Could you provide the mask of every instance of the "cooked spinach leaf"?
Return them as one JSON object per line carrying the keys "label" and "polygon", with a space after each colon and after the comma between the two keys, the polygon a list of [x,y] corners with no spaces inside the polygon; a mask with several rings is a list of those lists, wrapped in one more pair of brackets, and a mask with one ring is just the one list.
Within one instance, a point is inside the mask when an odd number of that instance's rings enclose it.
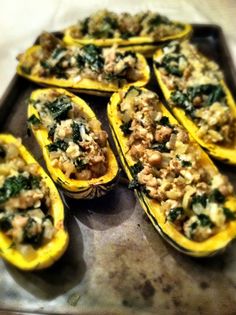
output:
{"label": "cooked spinach leaf", "polygon": [[170,149],[166,147],[166,143],[160,143],[154,142],[151,147],[154,151],[155,150],[159,151],[163,153],[169,153],[170,151]]}
{"label": "cooked spinach leaf", "polygon": [[117,20],[109,16],[105,16],[100,27],[100,28],[95,31],[91,33],[92,36],[96,38],[109,38],[113,37],[115,29],[116,30],[118,26]]}
{"label": "cooked spinach leaf", "polygon": [[67,149],[69,145],[63,140],[58,140],[48,145],[47,146],[48,151],[51,152],[56,151],[60,149],[60,150],[65,152]]}
{"label": "cooked spinach leaf", "polygon": [[56,47],[54,51],[53,51],[51,56],[53,59],[57,59],[61,52],[68,50],[64,47],[58,46],[60,47]]}
{"label": "cooked spinach leaf", "polygon": [[81,69],[83,69],[85,65],[85,61],[83,57],[79,54],[78,54],[76,58],[78,68]]}
{"label": "cooked spinach leaf", "polygon": [[202,106],[209,106],[225,97],[225,93],[221,85],[206,84],[200,85],[199,85],[187,88],[187,94],[190,101],[194,101],[193,100],[196,96],[200,96],[204,95],[208,97],[206,99],[202,104]]}
{"label": "cooked spinach leaf", "polygon": [[192,206],[195,204],[200,204],[205,208],[207,204],[207,196],[206,194],[196,195],[198,194],[194,195],[192,198],[191,205]]}
{"label": "cooked spinach leaf", "polygon": [[39,176],[30,175],[29,180],[30,178],[30,184],[31,182],[30,186],[31,184],[31,189],[36,189],[40,187],[40,183],[41,179]]}
{"label": "cooked spinach leaf", "polygon": [[72,108],[72,104],[70,99],[68,96],[62,95],[64,96],[59,96],[57,99],[52,102],[48,102],[45,106],[47,107],[50,112],[52,117],[57,121],[59,121],[67,118],[69,110],[73,109]]}
{"label": "cooked spinach leaf", "polygon": [[64,68],[61,65],[61,61],[62,63],[63,57],[62,60],[58,61],[55,65],[51,65],[47,60],[41,60],[40,63],[44,70],[44,75],[46,76],[50,76],[55,75],[55,77],[60,78],[67,78],[67,73],[66,73]]}
{"label": "cooked spinach leaf", "polygon": [[136,189],[140,189],[141,185],[138,181],[137,179],[132,179],[134,180],[131,180],[128,186],[128,188],[132,190]]}
{"label": "cooked spinach leaf", "polygon": [[135,189],[139,189],[141,191],[145,192],[145,187],[141,184],[139,183],[137,178],[137,174],[142,171],[143,167],[143,163],[142,165],[141,161],[139,161],[131,166],[130,165],[130,170],[132,177],[133,175],[133,180],[130,181],[128,188],[132,190]]}
{"label": "cooked spinach leaf", "polygon": [[166,126],[172,128],[174,127],[170,124],[169,119],[167,116],[162,116],[162,117],[159,121],[155,122],[160,125]]}
{"label": "cooked spinach leaf", "polygon": [[204,227],[208,227],[209,226],[210,228],[214,227],[214,223],[210,220],[209,216],[204,214],[199,214],[197,217],[198,220],[192,223],[189,228],[190,228],[190,237],[191,239],[194,238],[194,234],[196,229],[197,229],[198,226]]}
{"label": "cooked spinach leaf", "polygon": [[182,166],[184,167],[188,167],[192,166],[192,165],[191,161],[189,161],[185,160],[181,159],[178,155],[176,156],[179,161],[180,161]]}
{"label": "cooked spinach leaf", "polygon": [[3,216],[0,220],[0,230],[4,232],[6,232],[12,228],[12,217],[14,216],[10,215],[7,215]]}
{"label": "cooked spinach leaf", "polygon": [[81,31],[83,35],[87,35],[88,33],[89,26],[88,28],[90,18],[88,17],[84,19],[81,23]]}
{"label": "cooked spinach leaf", "polygon": [[169,53],[171,54],[166,54],[163,58],[161,62],[155,62],[156,67],[162,67],[169,73],[176,76],[181,77],[182,77],[183,73],[183,69],[182,71],[179,66],[179,62],[181,58],[186,60],[186,58],[183,54]]}
{"label": "cooked spinach leaf", "polygon": [[209,196],[209,201],[211,202],[224,203],[225,199],[225,197],[218,189],[214,189]]}
{"label": "cooked spinach leaf", "polygon": [[171,23],[169,19],[165,16],[159,15],[161,14],[157,14],[148,21],[149,25],[154,26],[159,26],[161,24],[169,24]]}
{"label": "cooked spinach leaf", "polygon": [[88,131],[85,124],[84,124],[80,122],[80,123],[73,121],[71,127],[72,127],[72,131],[73,135],[72,134],[73,140],[74,142],[81,141],[83,140],[83,136],[81,136],[85,133],[88,133]]}
{"label": "cooked spinach leaf", "polygon": [[52,140],[54,136],[57,125],[56,124],[52,125],[49,129],[48,134],[48,139],[51,139]]}
{"label": "cooked spinach leaf", "polygon": [[131,32],[127,31],[126,32],[122,32],[121,37],[123,39],[127,39],[133,36],[134,36],[136,35]]}
{"label": "cooked spinach leaf", "polygon": [[236,216],[235,212],[234,212],[228,208],[224,207],[223,210],[225,216],[228,221],[235,220],[236,220]]}
{"label": "cooked spinach leaf", "polygon": [[92,44],[87,45],[83,46],[82,50],[83,52],[83,56],[84,62],[88,64],[88,65],[92,71],[98,72],[103,68],[104,62],[104,58],[102,57],[102,53],[101,48],[98,47]]}
{"label": "cooked spinach leaf", "polygon": [[5,181],[3,185],[0,189],[0,203],[5,203],[8,199],[17,195],[23,190],[28,190],[38,188],[40,184],[40,177],[31,175],[28,177],[24,176],[20,174],[21,175],[8,177]]}
{"label": "cooked spinach leaf", "polygon": [[130,168],[131,173],[134,178],[139,172],[141,172],[143,169],[143,163],[142,165],[141,161],[136,162],[138,163],[133,164]]}
{"label": "cooked spinach leaf", "polygon": [[196,221],[192,223],[189,228],[190,228],[190,238],[193,238],[194,232],[198,226],[199,225],[197,221]]}
{"label": "cooked spinach leaf", "polygon": [[124,59],[124,58],[129,56],[135,59],[136,60],[137,60],[137,56],[135,52],[131,51],[127,51],[123,52],[116,52],[116,62],[120,62],[119,61]]}
{"label": "cooked spinach leaf", "polygon": [[[225,93],[221,85],[205,84],[201,85],[199,85],[187,88],[186,92],[182,92],[177,90],[171,93],[171,99],[175,105],[180,107],[184,109],[186,113],[193,117],[194,117],[194,112],[196,108],[195,107],[193,103],[195,98],[198,96],[202,98],[201,102],[200,107],[205,107],[210,106],[215,102],[219,102],[225,97]],[[201,97],[205,95],[204,99]]]}
{"label": "cooked spinach leaf", "polygon": [[74,162],[74,164],[77,170],[78,169],[80,171],[84,169],[85,169],[88,164],[86,161],[86,160],[79,158],[77,158]]}
{"label": "cooked spinach leaf", "polygon": [[45,70],[50,70],[51,68],[51,67],[48,61],[44,60],[42,60],[41,59],[40,64]]}
{"label": "cooked spinach leaf", "polygon": [[82,138],[80,132],[80,128],[81,124],[77,123],[74,120],[72,124],[72,126],[71,124],[73,135],[73,140],[74,142],[81,141],[82,141]]}
{"label": "cooked spinach leaf", "polygon": [[40,232],[38,229],[37,222],[31,217],[29,217],[27,223],[24,228],[23,239],[23,243],[30,244],[34,246],[34,247],[38,247],[42,242],[44,229],[43,228]]}
{"label": "cooked spinach leaf", "polygon": [[130,129],[132,121],[133,120],[129,120],[131,121],[125,122],[120,126],[120,128],[125,136],[130,135],[132,131]]}
{"label": "cooked spinach leaf", "polygon": [[124,96],[124,99],[130,97],[135,97],[139,96],[142,92],[142,90],[141,89],[134,86],[130,86]]}
{"label": "cooked spinach leaf", "polygon": [[41,123],[40,119],[37,118],[35,114],[31,115],[27,120],[27,122],[35,126],[42,124]]}
{"label": "cooked spinach leaf", "polygon": [[183,214],[184,214],[184,210],[183,207],[174,207],[176,208],[171,208],[167,216],[167,220],[172,221],[170,222],[175,222],[176,220],[180,220]]}
{"label": "cooked spinach leaf", "polygon": [[171,99],[175,105],[180,107],[180,108],[184,109],[184,110],[190,117],[194,117],[195,108],[194,106],[189,99],[187,94],[178,90],[171,92]]}
{"label": "cooked spinach leaf", "polygon": [[208,226],[213,227],[214,225],[212,221],[210,219],[208,215],[202,214],[200,214],[197,216],[199,220],[201,226],[204,227]]}
{"label": "cooked spinach leaf", "polygon": [[181,160],[181,165],[184,167],[191,167],[192,165],[193,164],[189,161],[183,160]]}

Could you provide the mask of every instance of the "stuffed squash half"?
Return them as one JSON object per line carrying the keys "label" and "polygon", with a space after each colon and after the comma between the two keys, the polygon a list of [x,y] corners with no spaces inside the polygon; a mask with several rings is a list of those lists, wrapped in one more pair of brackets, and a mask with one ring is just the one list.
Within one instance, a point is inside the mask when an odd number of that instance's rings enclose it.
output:
{"label": "stuffed squash half", "polygon": [[40,89],[33,92],[30,98],[28,108],[28,122],[42,150],[47,167],[53,179],[64,191],[69,196],[78,199],[89,199],[102,196],[114,186],[118,178],[119,168],[115,157],[109,145],[107,133],[101,128],[101,124],[89,106],[80,98],[62,89]]}
{"label": "stuffed squash half", "polygon": [[223,75],[218,66],[215,62],[209,60],[197,51],[197,49],[187,41],[181,43],[173,42],[157,51],[154,56],[154,66],[156,77],[164,95],[175,116],[183,125],[201,146],[213,157],[229,164],[236,164],[236,109],[235,102],[223,79]]}
{"label": "stuffed squash half", "polygon": [[88,17],[78,22],[77,24],[67,28],[64,33],[64,42],[68,44],[76,44],[81,45],[94,44],[98,46],[107,47],[116,44],[121,48],[126,49],[130,49],[133,51],[140,52],[146,55],[152,55],[158,45],[171,40],[185,38],[191,34],[192,28],[189,24],[184,24],[177,22],[170,21],[167,17],[161,15],[150,11],[138,13],[134,15],[127,13],[116,14],[116,13],[106,10],[101,10]]}
{"label": "stuffed squash half", "polygon": [[8,134],[0,134],[0,256],[18,268],[25,270],[36,270],[48,267],[58,260],[65,251],[68,244],[68,234],[65,230],[64,223],[64,207],[57,190],[53,182],[22,144],[20,140]]}
{"label": "stuffed squash half", "polygon": [[113,47],[104,49],[91,44],[82,47],[70,46],[66,46],[57,38],[49,33],[43,33],[39,39],[39,44],[30,48],[24,53],[18,56],[19,62],[17,69],[17,73],[22,76],[39,84],[52,86],[63,87],[81,92],[100,95],[105,95],[118,90],[119,87],[132,85],[143,86],[149,81],[149,68],[145,59],[142,55],[129,51],[122,52]]}
{"label": "stuffed squash half", "polygon": [[178,123],[162,104],[156,94],[143,88],[130,87],[112,95],[108,108],[108,115],[113,136],[124,168],[130,181],[129,187],[135,189],[140,202],[155,227],[165,239],[181,252],[189,255],[198,257],[212,255],[223,249],[236,236],[236,199],[233,193],[233,188],[226,177],[220,174],[218,170],[208,156]]}

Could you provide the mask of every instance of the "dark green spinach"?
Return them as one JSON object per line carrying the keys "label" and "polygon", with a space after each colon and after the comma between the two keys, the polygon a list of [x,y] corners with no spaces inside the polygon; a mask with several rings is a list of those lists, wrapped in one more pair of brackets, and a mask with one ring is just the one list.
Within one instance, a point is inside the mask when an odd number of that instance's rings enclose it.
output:
{"label": "dark green spinach", "polygon": [[176,208],[171,208],[167,216],[167,220],[173,222],[177,221],[175,220],[180,220],[182,217],[184,213],[184,211],[183,207],[174,207]]}
{"label": "dark green spinach", "polygon": [[126,136],[130,135],[132,131],[130,129],[132,121],[132,120],[127,121],[129,122],[124,122],[120,127],[120,128],[125,136]]}
{"label": "dark green spinach", "polygon": [[226,207],[224,207],[223,210],[223,212],[226,218],[226,220],[230,221],[232,220],[236,220],[236,216],[235,212],[234,212],[228,208]]}
{"label": "dark green spinach", "polygon": [[34,114],[32,115],[27,119],[27,123],[31,124],[35,126],[42,124],[41,123],[40,119],[35,116],[37,115]]}
{"label": "dark green spinach", "polygon": [[49,110],[52,117],[54,119],[57,121],[59,121],[67,118],[68,117],[68,113],[72,108],[72,104],[70,99],[68,96],[62,95],[64,96],[59,96],[57,99],[52,102],[50,102],[45,105],[48,109]]}
{"label": "dark green spinach", "polygon": [[104,59],[102,56],[102,52],[101,48],[96,46],[92,44],[87,45],[83,46],[82,50],[83,52],[83,58],[85,63],[87,63],[87,64],[92,71],[96,72],[100,72],[104,65]]}
{"label": "dark green spinach", "polygon": [[58,140],[48,145],[47,146],[48,151],[51,152],[58,151],[59,149],[64,152],[66,151],[69,145],[68,144],[68,143],[63,140]]}
{"label": "dark green spinach", "polygon": [[131,173],[133,177],[136,177],[138,173],[142,171],[143,169],[143,165],[141,161],[136,162],[138,163],[133,164],[130,168]]}
{"label": "dark green spinach", "polygon": [[29,190],[34,189],[39,187],[40,183],[40,177],[31,175],[28,177],[24,176],[20,174],[21,175],[8,177],[5,181],[3,185],[0,189],[0,204],[5,202],[12,197],[13,197],[17,195],[23,190]]}

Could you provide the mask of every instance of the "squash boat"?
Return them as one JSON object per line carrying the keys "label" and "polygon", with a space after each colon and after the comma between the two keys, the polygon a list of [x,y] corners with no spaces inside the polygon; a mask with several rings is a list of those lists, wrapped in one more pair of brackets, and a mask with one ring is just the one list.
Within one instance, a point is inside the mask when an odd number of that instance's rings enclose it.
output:
{"label": "squash boat", "polygon": [[143,88],[130,87],[113,94],[108,107],[108,115],[111,129],[118,152],[124,168],[130,181],[129,187],[135,189],[141,204],[154,226],[163,237],[172,245],[181,252],[195,257],[210,256],[224,249],[234,238],[236,234],[236,199],[233,193],[233,189],[226,177],[220,174],[218,170],[208,156],[166,109],[160,101],[156,94]]}
{"label": "squash boat", "polygon": [[1,176],[0,191],[0,256],[4,259],[18,268],[24,270],[36,270],[45,268],[51,266],[54,262],[60,258],[67,248],[69,238],[64,226],[64,207],[57,190],[51,179],[44,171],[22,144],[20,140],[8,134],[0,134],[0,178]]}
{"label": "squash boat", "polygon": [[202,55],[189,42],[178,43],[174,42],[161,49],[157,50],[153,57],[155,74],[164,96],[175,116],[179,121],[189,132],[196,141],[213,157],[225,163],[236,165],[236,109],[235,102],[230,91],[223,80],[223,75],[216,64]]}
{"label": "squash boat", "polygon": [[114,14],[116,13],[105,10],[102,10],[95,13],[95,14],[80,21],[75,25],[68,27],[64,32],[64,37],[63,39],[66,44],[73,45],[75,44],[82,45],[94,44],[103,47],[108,47],[115,44],[125,50],[130,50],[142,53],[147,56],[151,56],[156,49],[156,47],[166,42],[173,40],[180,40],[191,35],[192,29],[191,25],[171,21],[166,17],[156,13],[148,11],[132,15],[128,13]]}
{"label": "squash boat", "polygon": [[144,57],[140,54],[136,54],[130,51],[121,52],[114,47],[103,49],[92,44],[87,45],[83,47],[66,46],[59,39],[48,33],[43,33],[39,39],[39,44],[33,46],[24,53],[18,56],[19,62],[17,68],[17,73],[22,76],[39,84],[60,87],[89,94],[104,95],[109,95],[120,87],[132,85],[141,86],[146,85],[149,80],[149,67]]}
{"label": "squash boat", "polygon": [[45,161],[49,172],[55,182],[62,188],[66,195],[78,199],[89,199],[102,196],[108,192],[117,183],[119,170],[117,162],[107,140],[108,136],[106,132],[101,128],[101,124],[90,107],[80,98],[70,93],[63,89],[40,89],[34,91],[30,98],[28,108],[28,122],[42,150]]}

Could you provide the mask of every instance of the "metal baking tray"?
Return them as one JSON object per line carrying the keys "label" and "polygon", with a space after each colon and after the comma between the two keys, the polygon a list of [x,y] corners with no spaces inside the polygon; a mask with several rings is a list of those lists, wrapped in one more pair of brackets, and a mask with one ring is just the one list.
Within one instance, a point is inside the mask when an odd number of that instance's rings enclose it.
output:
{"label": "metal baking tray", "polygon": [[[70,236],[70,245],[64,256],[53,266],[47,270],[36,272],[22,272],[0,259],[0,314],[45,314],[124,315],[135,314],[139,315],[158,314],[188,315],[203,314],[225,315],[236,314],[236,245],[234,241],[221,256],[202,259],[190,258],[178,252],[167,244],[155,230],[137,201],[133,192],[128,190],[125,184],[121,183],[106,196],[93,201],[80,201],[65,199],[66,209],[66,223]],[[0,132],[9,132],[23,139],[23,143],[37,158],[40,163],[44,165],[42,156],[34,138],[27,135],[26,116],[26,101],[32,91],[38,86],[16,75],[13,79],[1,101],[0,108]],[[227,82],[235,97],[236,91],[235,72],[222,31],[217,25],[194,25],[193,41],[206,54],[217,61],[224,71]],[[83,95],[81,95],[91,106],[103,123],[111,139],[106,113],[107,98]],[[236,175],[235,168],[217,163],[218,167],[236,184]],[[157,85],[153,77],[147,88],[158,91]]]}

